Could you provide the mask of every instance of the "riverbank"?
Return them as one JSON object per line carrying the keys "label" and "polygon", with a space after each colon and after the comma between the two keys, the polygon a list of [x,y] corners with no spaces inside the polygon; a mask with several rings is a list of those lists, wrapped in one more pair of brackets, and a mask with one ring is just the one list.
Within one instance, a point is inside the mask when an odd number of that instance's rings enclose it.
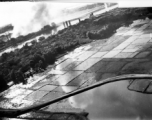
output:
{"label": "riverbank", "polygon": [[21,44],[22,44],[29,41],[33,39],[37,39],[35,38],[43,35],[44,35],[44,36],[51,33],[53,30],[57,28],[57,27],[54,23],[54,26],[47,25],[42,28],[36,32],[33,32],[26,35],[21,35],[16,38],[12,38],[9,40],[5,42],[1,42],[1,44],[0,53],[5,51],[6,49],[10,47],[11,49],[11,47],[14,48],[20,45]]}
{"label": "riverbank", "polygon": [[[45,68],[49,65],[54,63],[58,57],[60,55],[72,50],[81,45],[92,42],[94,40],[101,40],[109,37],[113,35],[119,27],[123,26],[127,26],[131,24],[134,20],[140,19],[144,19],[147,17],[148,13],[147,9],[143,8],[129,9],[118,9],[118,8],[113,10],[96,17],[82,21],[79,24],[71,26],[70,27],[60,31],[59,32],[58,34],[51,36],[39,42],[32,42],[32,43],[31,47],[26,44],[23,48],[15,50],[14,52],[6,53],[3,54],[0,58],[0,67],[1,71],[7,82],[11,81],[12,79],[9,75],[9,73],[13,70],[16,72],[20,70],[24,73],[28,71],[31,65],[34,69],[37,63],[41,60],[43,61],[43,68]],[[32,62],[33,60],[32,65],[31,64],[31,60]]]}

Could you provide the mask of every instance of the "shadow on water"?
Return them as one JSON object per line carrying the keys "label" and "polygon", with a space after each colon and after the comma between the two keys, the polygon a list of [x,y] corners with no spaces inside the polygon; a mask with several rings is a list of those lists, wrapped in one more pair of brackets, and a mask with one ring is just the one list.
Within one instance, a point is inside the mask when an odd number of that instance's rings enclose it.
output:
{"label": "shadow on water", "polygon": [[[129,91],[126,87],[130,84],[129,83],[128,81],[122,81],[120,82],[110,83],[101,87],[93,89],[75,96],[69,98],[69,101],[73,107],[78,108],[84,109],[85,111],[89,113],[89,119],[91,120],[110,119],[148,119],[152,118],[152,113],[151,115],[152,106],[151,108],[152,102],[152,96],[150,95],[139,93],[133,91]],[[62,89],[66,91],[70,91],[71,88],[68,87],[66,90],[64,86],[64,89]]]}
{"label": "shadow on water", "polygon": [[[73,107],[78,108],[84,109],[85,111],[89,113],[89,119],[91,120],[112,119],[151,119],[152,117],[151,110],[152,112],[152,95],[150,94],[146,94],[140,93],[133,91],[128,90],[129,81],[122,81],[118,82],[110,83],[108,84],[88,91],[75,96],[69,98],[69,102]],[[68,92],[70,92],[78,88],[82,85],[86,83],[86,81],[90,81],[92,80],[96,82],[101,80],[105,78],[103,78],[102,68],[104,68],[104,71],[111,69],[111,70],[115,70],[115,75],[127,74],[131,74],[130,71],[133,74],[138,74],[145,73],[149,71],[149,68],[145,67],[144,64],[147,63],[147,59],[140,60],[138,59],[133,59],[115,58],[112,58],[108,59],[103,59],[91,67],[89,71],[86,70],[85,73],[83,73],[79,75],[74,80],[70,81],[66,80],[72,76],[75,76],[76,72],[69,73],[69,75],[65,77],[67,79],[62,79],[62,81],[58,81],[61,85],[64,83],[68,85],[67,87],[65,86],[62,87],[63,91]],[[106,65],[99,63],[102,62],[106,64]],[[132,72],[133,70],[138,70],[133,72]],[[121,68],[125,68],[121,70],[120,71]],[[93,83],[89,83],[89,85],[91,84]],[[152,62],[148,63],[149,64]],[[131,63],[131,68],[130,66]],[[120,65],[119,67],[117,66]],[[109,77],[111,76],[106,76]]]}

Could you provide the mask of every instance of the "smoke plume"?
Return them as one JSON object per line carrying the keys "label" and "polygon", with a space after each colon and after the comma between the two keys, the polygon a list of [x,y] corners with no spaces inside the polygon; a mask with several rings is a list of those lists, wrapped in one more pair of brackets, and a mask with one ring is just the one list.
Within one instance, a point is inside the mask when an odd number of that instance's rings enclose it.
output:
{"label": "smoke plume", "polygon": [[[33,5],[29,8],[28,6],[28,8],[30,12],[28,16],[25,17],[29,18],[25,20],[21,20],[19,24],[19,22],[14,22],[14,28],[12,37],[18,37],[20,35],[25,35],[29,33],[38,31],[39,30],[44,26],[49,24],[50,26],[52,22],[59,23],[57,22],[61,22],[62,19],[60,19],[62,16],[62,8],[60,9],[54,8],[56,7],[51,4],[47,3],[34,3],[34,5]],[[25,18],[24,14],[23,12],[23,15]]]}

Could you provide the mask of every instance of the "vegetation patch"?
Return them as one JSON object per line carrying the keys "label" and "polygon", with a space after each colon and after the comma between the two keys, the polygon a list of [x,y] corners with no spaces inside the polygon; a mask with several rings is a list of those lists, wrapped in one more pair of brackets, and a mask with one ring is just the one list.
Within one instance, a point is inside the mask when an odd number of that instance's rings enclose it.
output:
{"label": "vegetation patch", "polygon": [[[119,9],[121,8],[107,12],[97,17],[96,17],[82,21],[78,24],[69,27],[60,31],[55,35],[50,35],[47,39],[43,38],[43,37],[39,38],[39,42],[34,41],[30,46],[27,44],[23,47],[14,51],[15,52],[5,53],[0,57],[0,66],[1,72],[3,76],[7,82],[12,81],[12,79],[10,75],[11,71],[17,72],[20,71],[24,73],[30,70],[31,66],[34,70],[39,61],[43,62],[41,67],[44,69],[49,65],[54,63],[59,55],[66,53],[68,51],[70,51],[83,44],[89,43],[93,40],[101,40],[109,37],[114,34],[119,27],[124,26],[129,26],[134,20],[141,19],[145,19],[148,12],[146,8]],[[42,31],[48,32],[52,28],[46,27],[43,29],[38,33],[42,33]],[[32,33],[26,36],[25,37],[31,36],[28,38],[32,38],[36,33]],[[16,40],[14,39],[12,44],[17,44]],[[16,39],[23,38],[23,36],[20,36]],[[24,39],[23,41],[24,41],[28,39]],[[47,30],[46,28],[48,28],[48,31]]]}

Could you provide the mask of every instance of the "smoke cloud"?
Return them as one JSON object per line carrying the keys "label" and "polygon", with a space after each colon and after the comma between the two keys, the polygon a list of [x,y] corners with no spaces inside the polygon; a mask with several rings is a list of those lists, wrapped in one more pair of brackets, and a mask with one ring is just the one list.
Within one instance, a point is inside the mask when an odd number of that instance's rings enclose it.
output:
{"label": "smoke cloud", "polygon": [[[83,6],[91,3],[60,3],[42,2],[2,2],[0,5],[0,13],[1,17],[0,22],[0,26],[5,26],[3,25],[11,24],[14,26],[14,30],[12,32],[12,37],[17,37],[20,35],[26,35],[26,34],[40,30],[44,25],[49,24],[51,25],[52,22],[54,22],[58,25],[60,25],[61,22],[69,18],[65,12],[65,9],[68,9],[70,6],[70,9],[74,7]],[[60,27],[57,29],[61,29],[61,25]]]}
{"label": "smoke cloud", "polygon": [[[21,21],[19,22],[15,22],[13,23],[14,27],[13,33],[12,37],[18,37],[20,35],[25,35],[29,33],[38,31],[39,30],[44,26],[49,24],[50,26],[52,22],[58,23],[62,21],[62,9],[64,8],[58,8],[58,9],[54,6],[52,4],[46,3],[36,3],[34,4],[30,7],[28,7],[29,14],[27,14],[26,19],[26,20],[21,19]],[[24,13],[23,13],[21,17],[24,16],[25,19]]]}

